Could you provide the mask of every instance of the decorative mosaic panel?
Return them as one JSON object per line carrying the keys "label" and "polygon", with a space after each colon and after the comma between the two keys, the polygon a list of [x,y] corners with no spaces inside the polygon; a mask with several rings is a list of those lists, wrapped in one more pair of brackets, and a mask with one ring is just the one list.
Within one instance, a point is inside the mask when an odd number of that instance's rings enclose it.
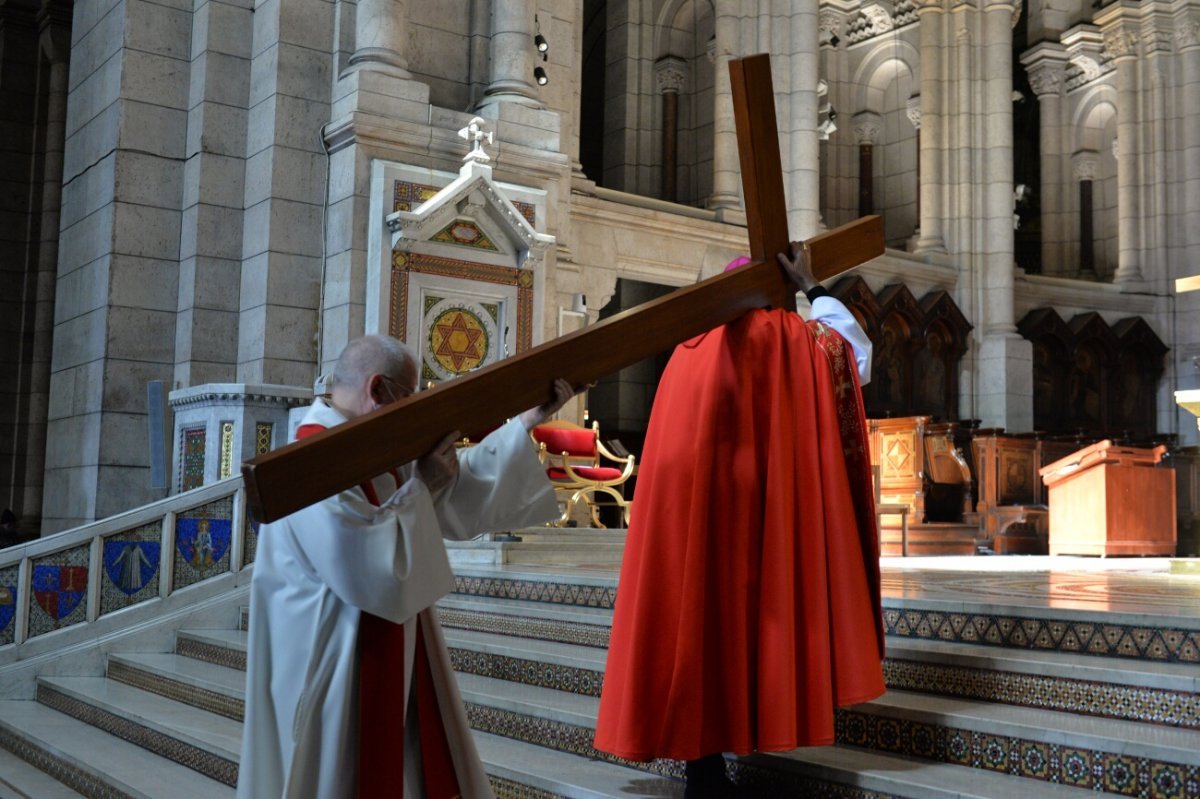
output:
{"label": "decorative mosaic panel", "polygon": [[553,793],[542,789],[524,785],[506,778],[488,774],[488,779],[496,799],[567,799],[565,795]]}
{"label": "decorative mosaic panel", "polygon": [[928,662],[886,659],[884,663],[885,681],[890,689],[899,689],[1088,715],[1191,729],[1200,729],[1200,694],[1076,679],[942,665]]}
{"label": "decorative mosaic panel", "polygon": [[155,522],[135,529],[121,532],[103,539],[100,611],[101,615],[159,596],[162,524]]}
{"label": "decorative mosaic panel", "polygon": [[964,729],[932,725],[913,720],[883,717],[847,710],[838,710],[836,720],[836,739],[838,743],[927,759],[1141,799],[1179,799],[1200,796],[1200,765],[1167,762],[1040,741],[995,735]]}
{"label": "decorative mosaic panel", "polygon": [[170,699],[238,721],[244,721],[244,699],[239,696],[233,696],[206,688],[202,688],[192,683],[175,680],[131,667],[122,661],[113,659],[109,661],[106,674],[108,678]]}
{"label": "decorative mosaic panel", "polygon": [[1031,649],[1165,662],[1200,663],[1200,630],[1157,628],[1056,619],[1044,619],[969,613],[949,613],[919,609],[900,609],[884,607],[883,617],[886,634],[907,638],[920,638],[1024,649]]}
{"label": "decorative mosaic panel", "polygon": [[256,455],[262,455],[270,452],[272,448],[273,432],[274,423],[266,422],[258,422],[256,425],[256,440],[255,449]]}
{"label": "decorative mosaic panel", "polygon": [[609,647],[610,628],[606,626],[581,623],[546,620],[506,614],[440,608],[438,614],[442,627],[473,630],[517,637],[566,643],[602,648]]}
{"label": "decorative mosaic panel", "polygon": [[233,497],[225,497],[202,506],[182,512],[175,519],[174,590],[187,586],[230,570]]}
{"label": "decorative mosaic panel", "polygon": [[457,672],[467,673],[587,696],[599,697],[603,680],[603,672],[595,670],[511,657],[484,652],[451,647],[449,652],[453,669]]}
{"label": "decorative mosaic panel", "polygon": [[589,586],[564,583],[464,576],[456,576],[456,593],[468,595],[546,602],[557,604],[607,608],[614,608],[616,593],[615,578],[613,586]]}
{"label": "decorative mosaic panel", "polygon": [[533,274],[532,270],[478,263],[423,254],[409,254],[393,251],[392,258],[391,335],[404,338],[408,329],[409,277],[411,273],[431,274],[471,281],[517,287],[517,317],[516,348],[519,353],[531,347],[533,324]]}
{"label": "decorative mosaic panel", "polygon": [[206,433],[204,428],[195,428],[182,430],[180,486],[180,491],[186,491],[202,486],[204,481],[205,440]]}
{"label": "decorative mosaic panel", "polygon": [[86,602],[89,568],[89,545],[85,543],[70,549],[33,559],[32,582],[33,601],[30,606],[29,623],[29,638],[86,621]]}
{"label": "decorative mosaic panel", "polygon": [[439,379],[448,379],[471,371],[498,358],[498,331],[496,322],[478,303],[460,300],[442,299],[428,309],[422,327],[428,334],[423,358],[425,366],[436,374]]}
{"label": "decorative mosaic panel", "polygon": [[247,512],[246,517],[244,533],[244,551],[243,564],[249,564],[254,562],[256,558],[259,534],[259,524],[251,519],[250,515]]}
{"label": "decorative mosaic panel", "polygon": [[0,646],[13,643],[15,639],[15,620],[19,597],[18,579],[19,575],[19,564],[14,565],[0,569]]}
{"label": "decorative mosaic panel", "polygon": [[452,244],[495,252],[500,251],[495,243],[472,221],[459,219],[453,222],[430,237],[431,241],[442,243]]}
{"label": "decorative mosaic panel", "polygon": [[220,459],[219,478],[224,479],[230,477],[233,472],[233,459],[234,425],[232,421],[221,422]]}

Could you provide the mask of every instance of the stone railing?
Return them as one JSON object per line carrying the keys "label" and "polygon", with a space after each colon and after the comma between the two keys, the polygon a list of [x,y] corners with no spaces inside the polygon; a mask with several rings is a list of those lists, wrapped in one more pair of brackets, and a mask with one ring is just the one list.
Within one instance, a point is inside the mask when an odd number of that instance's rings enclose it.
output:
{"label": "stone railing", "polygon": [[[21,648],[44,641],[43,636],[71,629],[87,634],[86,627],[95,627],[97,636],[120,625],[113,616],[123,614],[131,621],[146,615],[129,609],[147,609],[155,603],[171,606],[188,603],[188,597],[176,599],[179,592],[233,577],[253,561],[258,537],[246,514],[241,476],[227,479],[109,518],[0,551],[0,662],[22,658]],[[184,592],[196,598],[211,592],[198,590]],[[63,633],[67,640],[82,637]]]}

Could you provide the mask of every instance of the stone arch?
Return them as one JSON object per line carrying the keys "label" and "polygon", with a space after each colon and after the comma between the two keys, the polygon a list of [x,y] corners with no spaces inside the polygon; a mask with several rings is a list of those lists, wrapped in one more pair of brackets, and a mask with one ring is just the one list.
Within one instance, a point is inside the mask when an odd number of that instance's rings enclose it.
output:
{"label": "stone arch", "polygon": [[1096,153],[1097,167],[1092,189],[1094,241],[1093,248],[1096,276],[1109,277],[1116,271],[1118,256],[1118,198],[1117,161],[1114,151],[1117,129],[1117,111],[1114,97],[1109,97],[1110,92],[1097,91],[1077,111],[1074,132],[1076,151],[1088,151]]}

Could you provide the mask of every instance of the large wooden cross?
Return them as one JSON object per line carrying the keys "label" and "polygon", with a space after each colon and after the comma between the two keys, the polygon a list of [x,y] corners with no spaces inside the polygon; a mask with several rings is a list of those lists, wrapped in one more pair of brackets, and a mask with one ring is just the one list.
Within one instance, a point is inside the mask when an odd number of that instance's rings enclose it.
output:
{"label": "large wooden cross", "polygon": [[[776,253],[788,251],[789,240],[769,57],[764,54],[731,61],[730,69],[752,264],[697,283],[439,386],[246,462],[242,467],[250,513],[260,522],[271,522],[425,454],[450,431],[488,430],[522,411],[553,398],[552,380],[561,376],[578,388],[731,320],[754,308],[794,306],[796,288],[776,262]],[[867,217],[808,240],[814,274],[822,281],[884,253],[881,220]]]}

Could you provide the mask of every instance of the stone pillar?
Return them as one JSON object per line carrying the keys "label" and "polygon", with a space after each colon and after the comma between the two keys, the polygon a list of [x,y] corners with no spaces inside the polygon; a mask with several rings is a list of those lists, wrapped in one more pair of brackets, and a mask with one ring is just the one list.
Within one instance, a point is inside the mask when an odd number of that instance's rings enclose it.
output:
{"label": "stone pillar", "polygon": [[916,173],[917,186],[916,197],[916,213],[917,223],[914,228],[913,234],[908,247],[910,251],[914,249],[920,237],[921,204],[920,199],[921,167],[920,139],[921,135],[921,118],[920,97],[918,95],[908,99],[906,106],[906,116],[917,132],[918,139]]}
{"label": "stone pillar", "polygon": [[921,108],[921,133],[919,146],[922,171],[919,195],[921,236],[913,250],[916,254],[946,251],[943,224],[944,209],[942,199],[944,178],[941,158],[945,135],[943,108],[945,101],[946,85],[943,78],[943,54],[954,52],[944,38],[945,11],[940,0],[919,0],[918,5],[921,72],[920,86]]}
{"label": "stone pillar", "polygon": [[1043,42],[1022,56],[1031,86],[1039,101],[1040,194],[1042,274],[1054,276],[1069,274],[1071,267],[1066,258],[1066,202],[1063,193],[1064,178],[1065,130],[1063,94],[1068,56],[1065,48],[1058,43]]}
{"label": "stone pillar", "polygon": [[350,68],[364,68],[404,78],[412,76],[407,69],[407,0],[358,0],[356,12],[355,37],[355,50],[349,61]]}
{"label": "stone pillar", "polygon": [[713,161],[713,192],[708,201],[708,207],[716,210],[719,218],[731,211],[741,211],[739,158],[728,63],[734,56],[739,33],[738,4],[735,0],[716,0],[715,15]]}
{"label": "stone pillar", "polygon": [[[1181,140],[1179,147],[1183,174],[1179,175],[1181,195],[1184,199],[1181,217],[1187,220],[1200,220],[1200,12],[1193,12],[1192,16],[1181,19],[1176,32],[1176,44],[1179,51],[1179,81],[1176,95],[1179,105]],[[1200,262],[1200,224],[1184,224],[1184,257],[1174,259],[1182,268],[1173,277],[1183,277]],[[1200,293],[1191,293],[1191,301],[1200,301]]]}
{"label": "stone pillar", "polygon": [[494,113],[484,112],[497,104],[510,103],[539,109],[544,107],[538,96],[533,80],[536,57],[533,39],[535,9],[531,0],[508,0],[492,4],[491,80],[478,111],[486,116],[495,117]]}
{"label": "stone pillar", "polygon": [[858,195],[858,213],[860,217],[875,214],[874,191],[873,148],[882,129],[882,118],[874,112],[864,111],[855,115],[853,119],[853,129],[859,152]]}
{"label": "stone pillar", "polygon": [[1138,68],[1139,42],[1137,34],[1131,23],[1123,23],[1119,15],[1107,17],[1111,25],[1102,25],[1105,47],[1116,63],[1117,105],[1117,139],[1118,145],[1117,170],[1118,192],[1118,266],[1113,278],[1115,283],[1125,285],[1141,282],[1142,238],[1141,234],[1142,214],[1140,198],[1141,182],[1139,166],[1139,115]]}
{"label": "stone pillar", "polygon": [[1078,151],[1073,157],[1073,174],[1079,185],[1079,216],[1078,220],[1079,240],[1079,253],[1078,276],[1087,279],[1096,279],[1094,252],[1095,233],[1094,224],[1093,190],[1099,167],[1098,154],[1091,151]]}
{"label": "stone pillar", "polygon": [[662,96],[662,100],[661,195],[662,199],[672,202],[676,201],[678,116],[679,95],[686,83],[687,65],[684,60],[673,56],[665,56],[655,63],[655,72],[658,88]]}
{"label": "stone pillar", "polygon": [[[820,147],[822,187],[821,209],[823,222],[831,227],[847,222],[854,218],[855,206],[852,149],[846,142],[846,135],[837,133],[838,122],[845,126],[845,117],[835,117],[832,121],[833,130],[828,130]],[[837,114],[839,107],[843,113],[852,107],[845,94],[852,79],[847,61],[847,45],[845,28],[848,12],[842,8],[825,5],[819,11],[820,55],[820,76],[826,80],[827,92],[823,99],[818,97],[818,122],[824,112],[822,103],[827,103],[830,112]]]}
{"label": "stone pillar", "polygon": [[818,66],[820,47],[820,35],[817,0],[794,0],[775,4],[776,14],[761,16],[774,26],[774,36],[762,41],[778,41],[780,46],[788,48],[786,77],[776,77],[776,90],[785,93],[787,109],[783,115],[780,133],[783,175],[790,233],[793,238],[806,238],[817,233],[820,219],[819,198],[819,145],[816,130],[818,119]]}

